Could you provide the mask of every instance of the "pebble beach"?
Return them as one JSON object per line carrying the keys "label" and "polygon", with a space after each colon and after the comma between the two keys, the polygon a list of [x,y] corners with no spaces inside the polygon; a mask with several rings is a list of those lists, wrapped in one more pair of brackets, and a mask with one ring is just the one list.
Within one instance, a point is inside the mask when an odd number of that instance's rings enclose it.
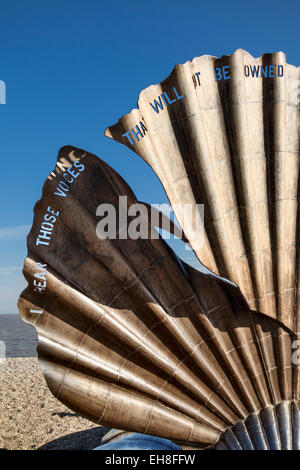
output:
{"label": "pebble beach", "polygon": [[54,398],[47,386],[38,363],[38,359],[33,357],[6,358],[4,364],[0,364],[0,449],[13,450],[33,450],[37,449],[58,450],[85,450],[92,449],[99,445],[102,437],[109,429],[95,424],[81,417]]}

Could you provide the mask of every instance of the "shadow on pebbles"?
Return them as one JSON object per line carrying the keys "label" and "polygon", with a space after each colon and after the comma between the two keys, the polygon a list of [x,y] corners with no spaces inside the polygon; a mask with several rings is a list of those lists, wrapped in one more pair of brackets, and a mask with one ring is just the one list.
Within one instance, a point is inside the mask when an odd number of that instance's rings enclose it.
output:
{"label": "shadow on pebbles", "polygon": [[37,358],[8,358],[0,368],[0,448],[10,450],[24,449],[71,450],[88,450],[100,445],[101,438],[109,429],[95,424],[81,417],[66,407],[53,397],[46,384],[39,366]]}

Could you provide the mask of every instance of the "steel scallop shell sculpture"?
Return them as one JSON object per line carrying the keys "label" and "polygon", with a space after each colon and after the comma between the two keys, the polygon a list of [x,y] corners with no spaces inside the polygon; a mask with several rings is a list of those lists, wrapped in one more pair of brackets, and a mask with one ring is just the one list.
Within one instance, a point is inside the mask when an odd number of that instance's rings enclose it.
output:
{"label": "steel scallop shell sculpture", "polygon": [[[299,306],[299,222],[297,212],[299,193],[299,108],[292,95],[293,81],[298,80],[299,70],[287,64],[282,53],[253,58],[245,51],[238,51],[231,56],[220,59],[204,56],[177,67],[165,81],[142,92],[137,108],[105,133],[132,148],[151,165],[163,184],[185,234],[200,260],[213,274],[202,273],[179,259],[161,237],[101,239],[97,235],[97,206],[107,203],[113,205],[118,215],[120,196],[126,196],[128,206],[137,203],[135,195],[125,181],[99,158],[80,149],[65,146],[59,153],[56,167],[46,180],[41,200],[35,205],[33,225],[28,237],[28,254],[23,267],[28,286],[20,296],[19,307],[22,319],[36,327],[39,336],[38,355],[45,378],[52,393],[70,408],[97,423],[161,436],[173,440],[185,448],[238,449],[300,449],[299,366],[292,359],[294,340],[298,338]],[[199,243],[191,220],[184,220],[180,208],[181,202],[205,205],[205,243]],[[52,226],[47,238],[39,238],[44,221]],[[157,233],[150,220],[146,219],[147,233]]]}
{"label": "steel scallop shell sculpture", "polygon": [[[284,53],[266,54],[255,60],[247,51],[239,50],[232,55],[219,58],[203,56],[177,66],[166,80],[141,92],[137,107],[106,131],[106,135],[128,146],[137,153],[153,168],[164,187],[178,219],[198,258],[211,271],[231,280],[239,286],[251,308],[276,318],[295,331],[300,331],[299,232],[299,133],[300,117],[297,91],[300,81],[300,68],[287,64]],[[193,235],[191,220],[185,219],[179,208],[182,203],[194,205],[200,203],[205,205],[205,240],[202,244]],[[136,139],[133,132],[126,134],[130,129],[137,131],[136,124],[142,130],[143,138],[138,134]]]}

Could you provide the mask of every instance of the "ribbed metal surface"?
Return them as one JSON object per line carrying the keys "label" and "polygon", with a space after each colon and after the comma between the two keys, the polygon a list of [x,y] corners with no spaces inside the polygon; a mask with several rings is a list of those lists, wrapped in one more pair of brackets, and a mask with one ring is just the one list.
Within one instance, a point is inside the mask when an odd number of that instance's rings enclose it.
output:
{"label": "ribbed metal surface", "polygon": [[[126,145],[143,158],[153,169],[164,186],[177,218],[200,261],[213,272],[231,280],[239,286],[251,308],[278,319],[294,331],[300,332],[299,234],[298,208],[299,204],[299,130],[300,120],[298,92],[300,69],[288,64],[283,53],[265,54],[256,59],[244,50],[237,50],[234,54],[220,58],[205,55],[177,66],[163,82],[143,90],[139,96],[138,107],[120,119],[118,123],[106,129],[106,135]],[[184,217],[181,204],[205,204],[205,239],[203,244],[194,234],[192,218]],[[141,121],[146,128],[145,135],[137,140],[132,132]],[[173,99],[166,104],[166,94]],[[162,105],[153,107],[155,100]]]}
{"label": "ribbed metal surface", "polygon": [[218,442],[214,447],[217,450],[299,450],[299,410],[298,405],[294,402],[285,402],[274,406],[270,406],[260,411],[260,413],[251,415],[244,421],[238,423],[230,429],[226,430]]}
{"label": "ribbed metal surface", "polygon": [[[95,422],[121,429],[158,435],[183,444],[203,448],[216,443],[225,431],[223,445],[232,448],[251,445],[256,448],[267,448],[266,439],[257,414],[264,408],[298,398],[295,376],[296,369],[292,363],[291,352],[292,333],[276,320],[251,311],[237,287],[207,274],[201,273],[177,258],[161,238],[120,239],[102,240],[96,236],[96,210],[100,203],[111,203],[118,213],[120,195],[127,196],[129,205],[137,202],[133,192],[117,173],[97,157],[79,149],[67,147],[60,151],[56,167],[45,182],[41,200],[35,205],[33,226],[28,237],[28,255],[24,265],[24,273],[29,287],[20,295],[19,306],[22,318],[35,326],[39,335],[38,355],[49,388],[56,397],[72,409]],[[45,212],[50,213],[49,208],[58,214],[49,245],[36,244]],[[284,404],[278,410],[280,442],[290,447],[292,425],[286,416],[286,408]],[[57,188],[64,174],[70,174],[71,168],[83,170],[64,197],[57,196]],[[46,289],[42,292],[36,290],[37,266],[46,266]],[[273,428],[269,433],[276,446],[276,434]],[[270,417],[265,413],[264,417],[271,426]],[[299,442],[298,426],[294,433]],[[153,229],[147,219],[148,230]],[[236,432],[231,431],[236,424]]]}
{"label": "ribbed metal surface", "polygon": [[[176,67],[166,80],[141,92],[137,108],[105,131],[106,135],[130,147],[151,165],[163,184],[184,233],[201,262],[213,272],[233,281],[236,285],[199,272],[177,258],[162,239],[148,238],[153,229],[148,219],[141,239],[99,239],[96,234],[98,205],[110,203],[119,216],[119,196],[127,196],[128,206],[137,203],[134,193],[117,173],[95,156],[71,146],[60,150],[56,167],[45,183],[41,200],[35,205],[33,226],[28,238],[28,255],[23,268],[28,285],[18,301],[22,318],[35,326],[39,334],[38,353],[46,380],[52,393],[65,404],[93,421],[126,430],[158,435],[188,446],[224,449],[297,449],[300,444],[298,399],[300,390],[299,366],[292,360],[294,333],[300,334],[299,225],[299,133],[300,119],[296,88],[300,75],[300,69],[287,64],[283,53],[268,54],[256,59],[239,49],[233,55],[220,58],[204,56]],[[182,212],[183,204],[205,204],[204,243],[199,235],[202,225]],[[37,275],[44,265],[46,272],[46,286]],[[53,226],[44,240],[41,229]],[[129,219],[121,226],[128,229]]]}

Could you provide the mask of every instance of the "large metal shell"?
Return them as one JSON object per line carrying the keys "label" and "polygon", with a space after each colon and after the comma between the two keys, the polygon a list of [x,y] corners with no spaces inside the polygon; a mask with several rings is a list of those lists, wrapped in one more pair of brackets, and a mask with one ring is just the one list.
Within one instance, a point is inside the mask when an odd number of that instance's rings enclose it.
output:
{"label": "large metal shell", "polygon": [[[252,309],[278,319],[296,332],[300,332],[299,229],[299,123],[300,69],[288,64],[283,53],[265,54],[256,59],[242,49],[220,59],[209,56],[203,56],[175,67],[170,76],[160,84],[145,89],[139,96],[138,107],[106,130],[106,135],[126,145],[141,156],[153,169],[163,184],[178,220],[201,262],[212,271],[237,283]],[[202,244],[193,234],[193,222],[185,217],[180,207],[184,204],[205,204],[205,240]]]}
{"label": "large metal shell", "polygon": [[[33,226],[28,237],[28,256],[25,261],[23,272],[29,284],[18,301],[22,319],[36,327],[39,336],[38,353],[43,372],[51,392],[66,405],[94,422],[129,430],[162,436],[188,446],[203,448],[219,444],[219,448],[228,447],[228,435],[235,435],[239,428],[269,412],[270,416],[280,406],[297,409],[299,394],[297,368],[292,362],[293,333],[275,319],[250,311],[238,287],[198,271],[178,259],[162,239],[99,239],[96,234],[97,221],[96,210],[100,203],[111,203],[119,212],[119,196],[127,196],[129,205],[137,202],[134,194],[118,174],[97,157],[79,149],[65,147],[60,151],[56,167],[45,182],[41,200],[35,205]],[[58,213],[48,245],[36,244],[45,214]],[[36,280],[44,278],[36,275],[43,269],[46,273],[46,288],[41,288]],[[65,196],[61,195],[58,189],[61,182],[71,181],[70,174],[75,178],[68,186],[63,185]],[[281,440],[280,445],[286,449],[292,440]],[[148,231],[155,230],[147,219]],[[299,427],[293,427],[295,436]]]}

